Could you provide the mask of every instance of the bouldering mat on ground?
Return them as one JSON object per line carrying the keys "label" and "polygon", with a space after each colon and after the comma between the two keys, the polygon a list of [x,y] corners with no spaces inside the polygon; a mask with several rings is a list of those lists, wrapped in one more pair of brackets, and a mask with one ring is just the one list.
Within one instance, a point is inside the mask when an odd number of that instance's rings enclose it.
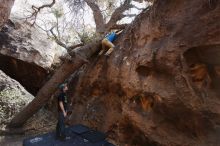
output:
{"label": "bouldering mat on ground", "polygon": [[75,125],[68,128],[72,129],[70,130],[77,134],[82,134],[91,130],[91,129],[83,125],[79,124],[77,125]]}
{"label": "bouldering mat on ground", "polygon": [[82,134],[82,137],[90,141],[90,142],[94,142],[92,143],[100,141],[105,140],[106,136],[105,134],[98,131],[90,130],[92,131],[89,131],[85,133]]}
{"label": "bouldering mat on ground", "polygon": [[52,132],[45,134],[40,135],[33,137],[28,138],[23,140],[23,146],[115,146],[105,140],[105,136],[103,133],[96,131],[93,130],[83,125],[75,125],[67,128],[66,127],[67,140],[63,141],[57,140],[55,134],[55,132]]}

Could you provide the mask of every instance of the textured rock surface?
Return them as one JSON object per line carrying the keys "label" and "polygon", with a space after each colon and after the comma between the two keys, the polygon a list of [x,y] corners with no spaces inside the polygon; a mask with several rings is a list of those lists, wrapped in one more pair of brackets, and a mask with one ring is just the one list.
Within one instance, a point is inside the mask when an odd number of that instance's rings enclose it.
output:
{"label": "textured rock surface", "polygon": [[23,107],[31,101],[34,97],[29,93],[16,81],[12,79],[0,70],[0,123],[1,129],[2,129],[4,125],[8,123],[11,119],[13,115],[20,111]]}
{"label": "textured rock surface", "polygon": [[181,1],[157,0],[151,9],[140,14],[129,28],[125,30],[116,43],[116,49],[108,59],[104,55],[93,61],[85,68],[84,72],[79,75],[79,79],[74,79],[70,84],[71,91],[75,91],[72,96],[73,112],[70,123],[77,123],[81,122],[108,132],[110,138],[114,139],[117,143],[142,146],[152,145],[175,146],[179,145],[190,146],[203,146],[220,145],[218,138],[220,134],[220,110],[219,106],[220,84],[220,29],[220,8],[220,1],[203,1],[199,0],[189,1]]}
{"label": "textured rock surface", "polygon": [[0,0],[0,19],[1,17],[0,22],[0,30],[2,28],[5,23],[5,21],[6,23],[8,19],[11,11],[12,5],[13,7],[14,0]]}

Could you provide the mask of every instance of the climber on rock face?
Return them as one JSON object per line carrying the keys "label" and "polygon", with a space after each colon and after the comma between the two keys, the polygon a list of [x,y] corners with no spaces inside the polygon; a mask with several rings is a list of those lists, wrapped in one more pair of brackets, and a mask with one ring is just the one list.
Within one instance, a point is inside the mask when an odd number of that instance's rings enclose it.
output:
{"label": "climber on rock face", "polygon": [[58,122],[56,128],[56,137],[61,140],[65,140],[66,138],[65,129],[65,125],[64,121],[67,115],[67,97],[66,93],[68,89],[67,85],[65,82],[63,85],[62,83],[59,87],[61,91],[58,97]]}
{"label": "climber on rock face", "polygon": [[102,41],[102,49],[99,53],[99,55],[102,55],[105,50],[105,47],[108,47],[109,48],[107,52],[104,54],[107,56],[109,56],[113,51],[115,47],[116,46],[112,43],[122,31],[123,30],[118,30],[120,31],[113,31],[107,34]]}

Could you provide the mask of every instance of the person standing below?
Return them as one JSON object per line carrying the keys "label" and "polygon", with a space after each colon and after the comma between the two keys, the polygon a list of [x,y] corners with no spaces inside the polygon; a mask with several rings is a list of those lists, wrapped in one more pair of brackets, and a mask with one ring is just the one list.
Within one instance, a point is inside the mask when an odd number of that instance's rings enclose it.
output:
{"label": "person standing below", "polygon": [[56,137],[61,140],[65,140],[66,138],[65,129],[65,125],[64,121],[67,115],[67,97],[66,93],[68,90],[67,84],[65,82],[63,85],[62,83],[59,87],[61,91],[58,97],[58,122],[56,128]]}
{"label": "person standing below", "polygon": [[103,40],[102,41],[102,49],[99,53],[99,55],[102,55],[104,53],[105,49],[105,47],[108,47],[109,48],[107,52],[104,54],[107,56],[109,56],[113,51],[115,47],[116,46],[112,43],[115,39],[116,41],[117,36],[123,31],[121,30],[115,32],[113,31],[107,34]]}

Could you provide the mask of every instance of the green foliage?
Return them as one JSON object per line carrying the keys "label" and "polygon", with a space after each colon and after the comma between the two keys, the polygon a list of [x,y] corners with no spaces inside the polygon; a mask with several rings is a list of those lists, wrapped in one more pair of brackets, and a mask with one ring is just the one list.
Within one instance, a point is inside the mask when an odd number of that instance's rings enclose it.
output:
{"label": "green foliage", "polygon": [[64,13],[62,8],[56,8],[52,9],[52,11],[53,15],[57,18],[61,18],[64,14]]}
{"label": "green foliage", "polygon": [[86,43],[90,42],[94,40],[97,40],[99,38],[99,34],[95,32],[89,31],[85,31],[87,30],[83,31],[82,33],[78,33],[78,35],[80,39],[80,40],[82,43]]}

